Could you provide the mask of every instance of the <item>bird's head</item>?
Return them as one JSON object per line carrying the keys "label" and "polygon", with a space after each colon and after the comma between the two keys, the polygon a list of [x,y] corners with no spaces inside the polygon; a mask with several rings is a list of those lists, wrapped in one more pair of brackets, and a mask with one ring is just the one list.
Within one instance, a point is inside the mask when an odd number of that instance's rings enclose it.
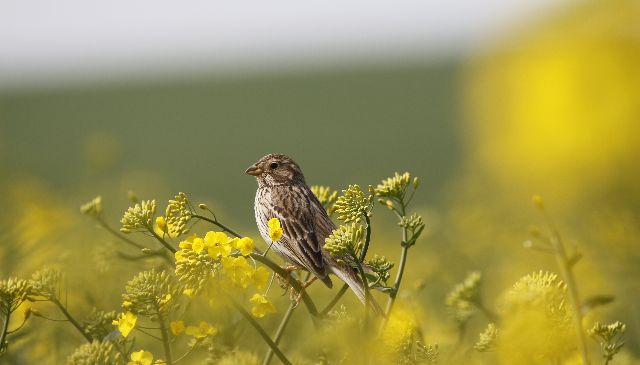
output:
{"label": "bird's head", "polygon": [[285,185],[299,183],[305,183],[303,174],[299,166],[288,156],[281,154],[270,154],[263,157],[245,171],[248,174],[256,177],[260,186],[266,186]]}

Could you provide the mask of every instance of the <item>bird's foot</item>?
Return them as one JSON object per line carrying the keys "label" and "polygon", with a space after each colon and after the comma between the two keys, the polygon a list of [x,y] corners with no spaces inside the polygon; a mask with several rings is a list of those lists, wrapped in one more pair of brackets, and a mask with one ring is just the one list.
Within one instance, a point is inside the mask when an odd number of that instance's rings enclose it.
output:
{"label": "bird's foot", "polygon": [[284,296],[289,290],[290,286],[291,288],[290,281],[292,272],[293,272],[297,270],[301,268],[295,265],[286,265],[281,267],[283,271],[287,274],[283,276],[279,274],[275,274],[278,280],[278,284],[284,291],[282,295]]}
{"label": "bird's foot", "polygon": [[313,276],[311,279],[304,283],[303,284],[300,291],[298,293],[294,290],[291,291],[290,296],[291,301],[292,300],[293,304],[293,308],[295,308],[299,305],[302,298],[304,294],[306,288],[312,284],[316,279],[317,281],[317,277]]}

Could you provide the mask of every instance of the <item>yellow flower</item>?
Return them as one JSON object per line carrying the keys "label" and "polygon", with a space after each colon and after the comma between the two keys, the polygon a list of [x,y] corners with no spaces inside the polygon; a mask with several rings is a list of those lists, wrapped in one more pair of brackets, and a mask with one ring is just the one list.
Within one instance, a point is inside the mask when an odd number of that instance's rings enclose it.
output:
{"label": "yellow flower", "polygon": [[180,251],[176,251],[174,254],[176,261],[182,261],[187,259],[188,258],[184,255],[186,254],[185,250],[178,250]]}
{"label": "yellow flower", "polygon": [[250,254],[253,250],[254,246],[253,241],[250,237],[244,237],[239,239],[234,240],[235,247],[240,251],[243,256],[246,256]]}
{"label": "yellow flower", "polygon": [[156,224],[159,230],[162,232],[166,233],[167,231],[167,225],[164,217],[162,216],[158,216],[156,219]]}
{"label": "yellow flower", "polygon": [[280,222],[278,218],[271,218],[268,222],[269,231],[269,235],[272,241],[274,242],[278,241],[281,237],[283,233]]}
{"label": "yellow flower", "polygon": [[185,328],[184,321],[180,320],[178,321],[174,321],[170,322],[170,328],[172,333],[176,336],[180,334],[185,331]]}
{"label": "yellow flower", "polygon": [[196,236],[198,235],[194,234],[188,237],[184,240],[179,243],[179,247],[182,249],[192,249],[192,247],[193,241],[198,237]]}
{"label": "yellow flower", "polygon": [[251,310],[251,312],[255,317],[260,318],[264,317],[267,314],[276,313],[276,309],[274,305],[263,295],[255,293],[250,300],[254,305]]}
{"label": "yellow flower", "polygon": [[137,320],[137,316],[131,312],[127,312],[125,313],[121,313],[119,319],[112,321],[112,324],[118,327],[118,331],[119,330],[123,337],[127,337],[128,335],[135,326]]}
{"label": "yellow flower", "polygon": [[271,275],[269,271],[263,267],[261,266],[256,269],[253,273],[253,285],[259,290],[261,290],[265,288],[268,282]]}
{"label": "yellow flower", "polygon": [[128,362],[128,364],[126,365],[151,365],[153,360],[153,356],[151,352],[140,350],[141,351],[133,352],[130,357],[132,361]]}
{"label": "yellow flower", "polygon": [[208,249],[208,253],[212,258],[217,259],[221,257],[225,257],[229,256],[232,250],[231,239],[223,232],[217,232],[211,231],[206,233],[204,240],[205,245]]}
{"label": "yellow flower", "polygon": [[245,288],[247,287],[249,283],[253,276],[255,270],[249,263],[246,258],[241,256],[239,257],[224,257],[221,259],[222,267],[223,272],[230,281]]}
{"label": "yellow flower", "polygon": [[206,322],[202,321],[198,326],[188,326],[185,331],[186,334],[192,336],[197,339],[201,339],[206,337],[210,335],[214,335],[217,334],[218,330],[216,327],[212,326]]}
{"label": "yellow flower", "polygon": [[203,239],[199,238],[195,238],[193,241],[192,246],[192,250],[196,252],[196,253],[200,253],[205,247],[205,243]]}

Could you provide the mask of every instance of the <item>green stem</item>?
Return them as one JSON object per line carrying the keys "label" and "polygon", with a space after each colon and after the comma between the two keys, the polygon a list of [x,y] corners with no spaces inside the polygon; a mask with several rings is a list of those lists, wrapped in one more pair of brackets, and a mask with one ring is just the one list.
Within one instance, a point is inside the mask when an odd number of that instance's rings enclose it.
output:
{"label": "green stem", "polygon": [[7,311],[7,314],[5,320],[3,324],[2,331],[0,334],[0,349],[1,351],[4,347],[4,346],[8,332],[9,323],[10,321],[11,311]]}
{"label": "green stem", "polygon": [[112,228],[101,218],[97,218],[97,219],[101,226],[109,232],[116,237],[133,246],[139,249],[141,249],[145,248],[144,246],[132,240],[118,232]]}
{"label": "green stem", "polygon": [[543,213],[550,230],[550,241],[555,250],[557,263],[568,288],[570,300],[573,307],[574,316],[574,323],[578,337],[578,344],[582,359],[583,365],[589,365],[589,360],[586,341],[582,320],[579,296],[575,278],[569,262],[561,236],[547,212],[543,209]]}
{"label": "green stem", "polygon": [[237,233],[228,227],[221,223],[215,219],[211,219],[205,216],[195,214],[192,217],[207,221],[217,226],[223,230],[224,231],[238,238],[242,236]]}
{"label": "green stem", "polygon": [[273,342],[269,336],[256,320],[239,304],[235,300],[229,296],[227,296],[231,303],[238,311],[254,328],[262,338],[273,351],[283,364],[288,365],[292,364],[282,352],[277,345]]}
{"label": "green stem", "polygon": [[159,307],[156,302],[156,310],[157,310],[163,346],[166,359],[165,360],[167,365],[172,365],[172,359],[171,346],[170,346],[168,330],[166,326],[165,321],[162,315]]}
{"label": "green stem", "polygon": [[[397,293],[398,293],[403,276],[406,265],[408,254],[409,246],[407,242],[408,238],[408,231],[406,227],[402,227],[402,245],[401,256],[395,281],[392,287],[394,289],[391,293],[389,299],[387,303],[387,307],[385,311],[385,320],[382,328],[384,328],[390,315],[397,297]],[[406,216],[406,207],[402,200],[400,201],[401,209],[398,215],[401,219]]]}
{"label": "green stem", "polygon": [[320,313],[322,317],[326,316],[337,303],[340,299],[346,292],[349,288],[348,284],[344,284],[335,296]]}
{"label": "green stem", "polygon": [[92,342],[92,338],[87,334],[81,324],[71,316],[71,315],[67,310],[57,298],[53,298],[51,301],[59,308],[62,313],[73,326],[79,331],[88,342]]}
{"label": "green stem", "polygon": [[[280,341],[286,327],[296,307],[295,303],[293,301],[289,307],[287,311],[283,317],[277,330],[274,337],[273,341],[277,346]],[[268,365],[272,358],[274,353],[272,348],[270,346],[263,360],[262,365]]]}
{"label": "green stem", "polygon": [[177,249],[172,246],[167,242],[153,230],[153,227],[148,227],[148,231],[168,250],[172,253],[178,252],[177,251]]}

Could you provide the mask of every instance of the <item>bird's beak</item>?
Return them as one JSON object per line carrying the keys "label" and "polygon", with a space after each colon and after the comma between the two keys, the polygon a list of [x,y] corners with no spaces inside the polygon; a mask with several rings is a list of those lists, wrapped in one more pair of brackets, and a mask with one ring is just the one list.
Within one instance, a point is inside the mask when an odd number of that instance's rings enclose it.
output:
{"label": "bird's beak", "polygon": [[251,165],[245,172],[248,174],[254,176],[258,176],[262,174],[263,172],[263,170],[259,167],[256,165]]}

